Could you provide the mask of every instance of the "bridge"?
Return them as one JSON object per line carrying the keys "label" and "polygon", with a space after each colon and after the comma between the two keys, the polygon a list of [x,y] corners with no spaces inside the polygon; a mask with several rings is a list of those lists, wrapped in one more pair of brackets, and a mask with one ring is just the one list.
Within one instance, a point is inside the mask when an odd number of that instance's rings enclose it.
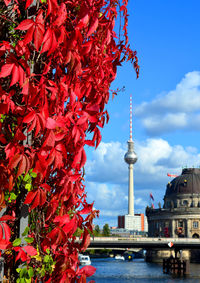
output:
{"label": "bridge", "polygon": [[200,239],[188,238],[128,238],[108,237],[93,237],[95,238],[91,238],[91,240],[90,244],[88,248],[93,249],[133,249],[137,248],[146,249],[169,249],[170,247],[177,250],[188,249],[200,249]]}

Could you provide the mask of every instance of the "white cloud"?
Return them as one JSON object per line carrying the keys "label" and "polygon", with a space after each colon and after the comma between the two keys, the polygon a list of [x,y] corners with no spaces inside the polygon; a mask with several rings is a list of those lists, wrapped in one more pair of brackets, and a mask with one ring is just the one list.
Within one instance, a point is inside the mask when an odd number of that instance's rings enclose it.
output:
{"label": "white cloud", "polygon": [[86,166],[86,176],[88,181],[102,182],[114,183],[112,184],[124,183],[127,179],[126,174],[127,170],[127,166],[124,161],[124,156],[126,149],[119,142],[113,142],[107,143],[101,142],[101,143],[98,148],[98,149],[93,152],[93,158],[92,160],[88,160]]}
{"label": "white cloud", "polygon": [[149,135],[158,135],[167,132],[171,132],[178,129],[195,130],[200,130],[199,121],[200,123],[200,72],[196,71],[192,71],[194,72],[187,73],[175,89],[165,94],[159,96],[151,102],[144,102],[140,105],[136,107],[135,111],[135,115],[141,118],[143,125],[145,129]]}
{"label": "white cloud", "polygon": [[[163,139],[150,138],[142,142],[135,141],[135,150],[138,156],[138,160],[134,167],[135,181],[136,185],[141,185],[148,184],[150,180],[145,180],[146,176],[151,176],[151,180],[153,180],[155,187],[166,179],[165,177],[168,171],[173,171],[173,173],[180,173],[182,167],[184,166],[191,167],[200,165],[200,155],[195,147],[184,147],[180,145],[171,146],[167,141]],[[103,186],[103,184],[110,184],[118,186],[118,187],[127,185],[128,177],[128,167],[123,158],[127,150],[127,145],[119,142],[114,142],[106,143],[102,142],[97,150],[93,151],[92,159],[86,162],[86,178],[89,183],[102,184],[101,189],[105,195],[108,194],[107,187]]]}
{"label": "white cloud", "polygon": [[[195,147],[184,147],[180,145],[171,146],[165,139],[151,139],[135,143],[135,150],[138,156],[138,160],[134,167],[135,191],[135,208],[136,212],[144,212],[145,207],[149,202],[149,195],[151,191],[155,199],[155,205],[157,205],[160,200],[161,203],[165,193],[166,185],[170,180],[166,173],[177,174],[181,174],[181,168],[187,165],[187,167],[198,167],[200,164],[200,155]],[[110,217],[117,222],[117,215],[121,215],[127,213],[128,201],[128,167],[123,158],[125,153],[127,150],[127,146],[118,142],[103,143],[103,141],[97,150],[93,152],[92,159],[87,161],[86,168],[86,189],[88,193],[88,201],[95,201],[95,208],[100,210],[101,214],[101,217]]]}
{"label": "white cloud", "polygon": [[123,185],[119,186],[119,185],[100,183],[91,182],[87,182],[86,185],[87,190],[88,194],[88,201],[90,202],[95,201],[95,208],[101,210],[101,215],[102,213],[108,216],[108,214],[119,215],[119,212],[124,209],[127,205],[127,187]]}
{"label": "white cloud", "polygon": [[184,113],[176,113],[178,114],[172,113],[167,113],[167,114],[163,116],[161,115],[156,115],[149,117],[143,119],[143,125],[147,131],[150,135],[158,135],[162,134],[166,132],[171,132],[177,129],[184,129],[187,125],[188,127],[188,118],[186,114]]}

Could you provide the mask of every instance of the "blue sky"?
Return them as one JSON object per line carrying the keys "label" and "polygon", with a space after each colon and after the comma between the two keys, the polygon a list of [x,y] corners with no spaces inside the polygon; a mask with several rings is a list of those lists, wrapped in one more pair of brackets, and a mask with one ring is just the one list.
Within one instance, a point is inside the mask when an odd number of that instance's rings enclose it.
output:
{"label": "blue sky", "polygon": [[180,174],[183,166],[196,167],[200,166],[200,146],[199,142],[200,132],[200,19],[199,15],[200,7],[200,0],[150,0],[129,0],[129,35],[131,47],[138,52],[140,71],[140,77],[136,81],[136,76],[132,67],[128,62],[119,68],[117,77],[111,88],[115,89],[125,87],[125,91],[118,94],[112,102],[111,98],[107,107],[110,117],[109,123],[102,132],[102,143],[96,151],[88,150],[88,158],[86,166],[86,187],[89,202],[95,201],[95,208],[100,209],[100,218],[94,221],[101,226],[107,222],[112,226],[117,226],[117,215],[126,214],[128,205],[128,168],[123,159],[124,155],[127,150],[127,141],[129,137],[129,95],[132,94],[133,100],[133,133],[135,144],[135,150],[138,156],[138,161],[135,166],[135,212],[144,212],[146,206],[149,202],[149,195],[152,191],[155,200],[153,205],[158,206],[158,202],[162,202],[165,191],[166,185],[170,180],[166,173]]}

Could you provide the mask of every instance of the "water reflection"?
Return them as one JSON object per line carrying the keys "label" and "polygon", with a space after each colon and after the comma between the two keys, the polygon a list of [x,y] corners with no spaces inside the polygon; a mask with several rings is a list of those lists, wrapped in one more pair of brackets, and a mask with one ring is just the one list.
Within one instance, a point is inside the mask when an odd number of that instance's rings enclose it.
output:
{"label": "water reflection", "polygon": [[187,283],[200,283],[200,264],[191,264],[190,272],[190,276],[186,278],[173,278],[167,274],[163,274],[162,266],[157,264],[151,263],[147,263],[142,259],[136,259],[130,262],[126,261],[118,261],[109,257],[108,259],[92,259],[92,265],[97,268],[96,274],[89,280],[95,280],[96,283],[139,283],[137,282],[144,283],[178,283],[182,282]]}

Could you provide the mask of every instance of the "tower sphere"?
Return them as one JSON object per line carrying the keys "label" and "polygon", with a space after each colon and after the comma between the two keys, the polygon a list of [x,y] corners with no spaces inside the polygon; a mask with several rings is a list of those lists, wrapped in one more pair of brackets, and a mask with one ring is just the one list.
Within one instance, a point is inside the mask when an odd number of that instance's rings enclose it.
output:
{"label": "tower sphere", "polygon": [[133,150],[132,152],[128,151],[125,155],[124,158],[125,162],[129,164],[135,164],[137,160],[137,156],[135,152]]}

